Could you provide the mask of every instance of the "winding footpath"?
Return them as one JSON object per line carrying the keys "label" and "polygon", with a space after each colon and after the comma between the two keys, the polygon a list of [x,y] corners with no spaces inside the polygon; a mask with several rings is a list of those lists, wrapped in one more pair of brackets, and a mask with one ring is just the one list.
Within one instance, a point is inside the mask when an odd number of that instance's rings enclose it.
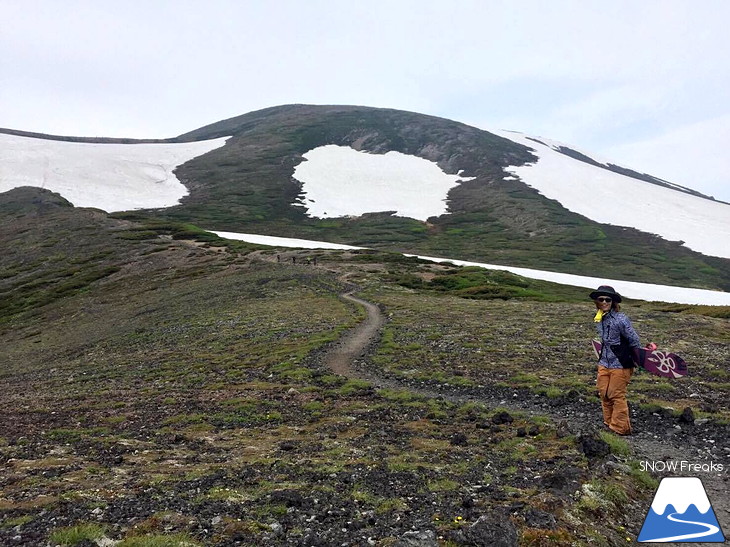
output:
{"label": "winding footpath", "polygon": [[366,319],[347,333],[328,350],[324,357],[324,364],[334,372],[345,377],[372,380],[372,378],[366,378],[354,368],[355,360],[366,354],[370,345],[380,339],[380,332],[387,321],[376,305],[354,296],[352,292],[340,294],[342,299],[364,307],[367,313]]}
{"label": "winding footpath", "polygon": [[[407,385],[394,378],[383,377],[367,366],[367,355],[375,347],[382,337],[382,330],[388,320],[377,305],[355,296],[354,289],[339,295],[342,299],[365,309],[367,315],[364,320],[344,334],[340,339],[329,346],[322,357],[323,364],[335,373],[351,379],[358,379],[367,381],[377,388],[405,389],[426,397],[443,399],[454,403],[479,402],[493,407],[497,406],[532,415],[547,415],[556,422],[567,422],[568,429],[573,432],[585,430],[593,422],[580,414],[576,415],[565,410],[531,406],[524,401],[506,399],[485,394],[459,394],[446,386],[432,389]],[[687,460],[688,447],[638,435],[626,438],[634,452],[634,457],[640,461]],[[704,486],[718,516],[730,514],[730,498],[726,477],[708,473],[702,477]],[[664,538],[668,541],[681,541],[680,537]],[[720,517],[721,522],[728,519]]]}

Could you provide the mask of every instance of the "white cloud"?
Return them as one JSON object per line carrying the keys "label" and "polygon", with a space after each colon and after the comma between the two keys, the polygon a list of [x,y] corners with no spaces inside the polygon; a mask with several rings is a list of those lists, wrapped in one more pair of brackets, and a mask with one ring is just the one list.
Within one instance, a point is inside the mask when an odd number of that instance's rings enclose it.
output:
{"label": "white cloud", "polygon": [[730,203],[730,155],[727,151],[730,147],[730,113],[719,117],[677,127],[648,139],[622,144],[607,148],[603,152],[611,157],[618,163],[700,191]]}
{"label": "white cloud", "polygon": [[610,3],[593,0],[458,1],[374,0],[365,4],[288,0],[265,3],[214,0],[208,2],[130,1],[119,4],[81,0],[30,0],[22,3],[0,0],[0,19],[5,23],[0,38],[0,126],[61,134],[145,137],[170,137],[216,121],[265,107],[284,103],[353,104],[398,108],[448,117],[467,123],[538,133],[598,151],[673,131],[681,126],[730,113],[726,91],[730,85],[730,63],[725,62],[730,41],[725,22],[730,19],[730,2],[723,0],[618,0]]}

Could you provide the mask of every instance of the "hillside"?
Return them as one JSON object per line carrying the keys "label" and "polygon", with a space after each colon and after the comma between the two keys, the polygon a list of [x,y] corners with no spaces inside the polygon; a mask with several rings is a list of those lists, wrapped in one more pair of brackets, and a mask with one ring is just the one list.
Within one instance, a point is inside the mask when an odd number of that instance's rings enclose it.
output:
{"label": "hillside", "polygon": [[[506,273],[448,267],[377,251],[305,251],[261,248],[219,239],[188,224],[155,220],[139,223],[118,219],[97,210],[75,208],[47,190],[19,189],[0,195],[0,346],[0,464],[0,543],[11,545],[73,544],[107,537],[120,545],[393,545],[405,540],[427,545],[626,545],[626,536],[636,537],[657,481],[637,465],[642,458],[687,458],[690,451],[717,460],[727,442],[728,320],[707,316],[702,308],[631,303],[629,310],[643,336],[682,351],[692,365],[693,376],[675,383],[641,374],[629,394],[640,433],[628,443],[596,430],[600,424],[587,341],[593,334],[584,290],[523,279]],[[338,372],[326,368],[340,338],[364,320],[364,309],[339,295],[356,289],[384,319],[384,325],[369,342],[368,351]],[[719,515],[727,502],[709,476],[706,482]],[[690,406],[701,420],[688,420],[682,408]]]}
{"label": "hillside", "polygon": [[[722,243],[728,236],[727,205],[652,177],[597,161],[564,145],[504,132],[499,135],[448,120],[403,111],[350,106],[289,105],[267,109],[219,122],[171,139],[156,141],[60,137],[0,129],[0,189],[27,185],[44,187],[60,192],[74,204],[118,212],[118,219],[164,218],[212,230],[295,237],[425,255],[631,281],[724,290],[730,288],[730,260]],[[343,156],[330,165],[321,159],[336,152]],[[375,164],[375,171],[365,177],[365,163]]]}
{"label": "hillside", "polygon": [[[177,173],[190,192],[180,206],[155,213],[195,223],[208,229],[296,237],[437,256],[647,282],[730,290],[730,260],[700,255],[683,246],[631,228],[598,223],[571,211],[512,176],[508,168],[537,160],[525,145],[457,122],[401,111],[360,107],[325,107],[293,105],[263,110],[214,124],[180,136],[179,140],[215,138],[232,134],[226,145],[179,167]],[[332,144],[378,154],[395,151],[436,162],[445,172],[474,178],[455,187],[448,194],[448,214],[428,219],[428,223],[382,213],[353,218],[310,218],[301,195],[302,184],[291,176],[303,155],[314,148]]]}

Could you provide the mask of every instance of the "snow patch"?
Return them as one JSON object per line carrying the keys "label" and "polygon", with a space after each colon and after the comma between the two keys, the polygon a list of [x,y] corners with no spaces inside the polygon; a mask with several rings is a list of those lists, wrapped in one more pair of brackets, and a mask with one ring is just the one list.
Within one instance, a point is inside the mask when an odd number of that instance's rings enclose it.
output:
{"label": "snow patch", "polygon": [[[444,258],[439,258],[416,255],[405,255],[440,263],[451,263],[458,266],[478,266],[486,269],[507,271],[528,278],[549,281],[561,284],[594,289],[601,285],[612,285],[619,293],[628,298],[671,303],[726,306],[730,304],[730,293],[710,290],[651,284],[568,274],[517,267],[489,264]],[[365,249],[358,247],[306,240],[230,232],[213,232],[221,237],[253,243],[280,247],[318,249]]]}
{"label": "snow patch", "polygon": [[172,172],[176,167],[194,158],[224,145],[227,137],[204,141],[185,143],[108,144],[79,143],[0,134],[0,193],[22,186],[41,187],[58,193],[77,207],[92,207],[111,212],[145,208],[173,207],[189,192]]}
{"label": "snow patch", "polygon": [[447,213],[446,197],[449,191],[459,183],[474,178],[445,174],[436,163],[422,158],[393,151],[382,154],[372,154],[358,151],[345,146],[327,145],[311,150],[304,154],[305,161],[295,167],[294,178],[303,183],[304,202],[310,216],[320,218],[356,216],[371,212],[395,211],[396,215],[425,221],[432,216],[439,216]]}
{"label": "snow patch", "polygon": [[563,144],[540,138],[541,144],[520,133],[509,131],[491,131],[496,134],[533,149],[539,158],[536,163],[506,169],[548,198],[556,200],[569,210],[601,223],[635,228],[645,232],[656,234],[669,241],[682,241],[689,248],[707,255],[730,258],[730,205],[663,187],[606,170],[569,157],[553,149]]}
{"label": "snow patch", "polygon": [[362,248],[348,245],[291,238],[283,238],[279,237],[254,234],[246,234],[218,231],[210,231],[213,233],[225,239],[239,240],[255,244],[292,248],[313,249],[332,249],[339,250],[362,249]]}

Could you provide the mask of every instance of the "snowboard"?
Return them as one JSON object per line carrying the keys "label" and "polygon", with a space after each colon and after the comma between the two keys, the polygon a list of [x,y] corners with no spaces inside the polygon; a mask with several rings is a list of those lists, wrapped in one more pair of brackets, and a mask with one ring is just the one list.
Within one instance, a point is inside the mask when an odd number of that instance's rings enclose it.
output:
{"label": "snowboard", "polygon": [[[639,348],[638,355],[639,360],[636,364],[649,372],[658,376],[675,379],[686,375],[688,371],[686,362],[676,354],[658,350],[651,350],[644,348]],[[593,340],[592,343],[597,359],[600,355],[602,345],[600,341]]]}

